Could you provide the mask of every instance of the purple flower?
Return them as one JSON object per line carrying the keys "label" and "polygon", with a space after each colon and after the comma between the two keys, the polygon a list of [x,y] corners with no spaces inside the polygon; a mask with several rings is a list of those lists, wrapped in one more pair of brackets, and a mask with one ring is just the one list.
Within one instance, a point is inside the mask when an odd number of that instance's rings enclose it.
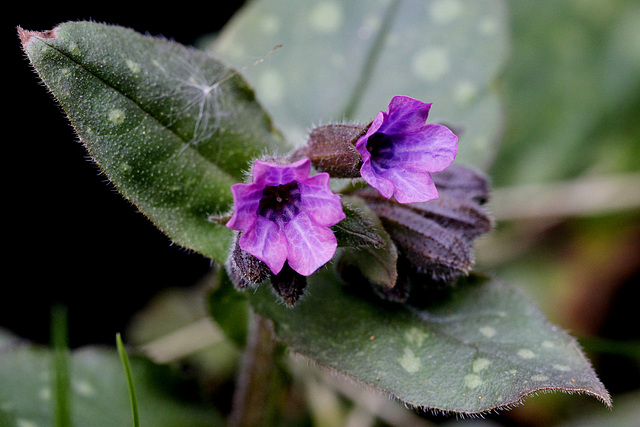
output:
{"label": "purple flower", "polygon": [[355,146],[362,158],[363,163],[360,172],[363,179],[389,200],[393,195],[399,203],[423,202],[437,198],[439,194],[429,173],[442,171],[452,163],[457,153],[457,138],[445,125],[425,124],[431,105],[406,96],[396,96],[391,100],[387,112],[379,112],[366,133],[358,139]]}
{"label": "purple flower", "polygon": [[293,270],[302,275],[308,276],[331,259],[337,249],[337,240],[330,227],[345,218],[340,198],[329,189],[329,173],[319,173],[310,177],[311,164],[309,158],[304,158],[291,164],[280,164],[261,161],[256,161],[253,168],[253,182],[249,184],[236,184],[231,187],[234,199],[235,209],[226,227],[243,232],[239,239],[240,248],[264,262],[277,275],[282,269],[286,261]]}

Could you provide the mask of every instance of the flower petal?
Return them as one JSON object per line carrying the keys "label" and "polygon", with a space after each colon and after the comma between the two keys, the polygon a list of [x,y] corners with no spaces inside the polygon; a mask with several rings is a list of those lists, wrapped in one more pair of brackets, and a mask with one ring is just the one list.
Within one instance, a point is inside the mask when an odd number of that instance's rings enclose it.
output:
{"label": "flower petal", "polygon": [[292,269],[304,276],[309,276],[333,257],[337,248],[337,239],[331,230],[327,227],[316,224],[305,212],[298,215],[284,226],[284,232],[286,236],[288,249],[288,262]]}
{"label": "flower petal", "polygon": [[259,215],[258,214],[254,227],[243,233],[239,240],[239,244],[241,249],[249,253],[265,263],[271,270],[274,274],[278,274],[282,268],[287,257],[287,245],[285,233],[280,228],[277,224]]}
{"label": "flower petal", "polygon": [[307,178],[311,169],[311,163],[309,158],[304,158],[290,164],[279,164],[261,161],[255,161],[253,168],[253,179],[254,183],[264,186],[274,186],[287,184],[293,181],[299,181]]}
{"label": "flower petal", "polygon": [[406,171],[408,170],[392,169],[383,174],[385,178],[392,182],[395,188],[394,195],[396,200],[400,203],[405,203],[424,202],[438,198],[438,192],[432,178],[429,173]]}
{"label": "flower petal", "polygon": [[362,157],[361,177],[370,185],[375,188],[387,199],[394,195],[399,203],[423,202],[437,198],[437,190],[428,172],[440,172],[452,163],[457,153],[457,136],[444,126],[425,123],[432,105],[406,96],[395,96],[388,105],[388,112],[379,112],[369,129],[356,143],[356,149]]}
{"label": "flower petal", "polygon": [[379,130],[385,119],[385,112],[379,112],[373,121],[365,134],[360,137],[357,141],[355,145],[356,150],[360,153],[364,164],[371,160],[371,153],[368,151],[367,146],[368,139]]}
{"label": "flower petal", "polygon": [[441,125],[430,124],[422,126],[419,132],[395,137],[394,140],[394,160],[398,162],[402,162],[402,165],[417,170],[427,172],[440,172],[449,166],[454,160],[457,153],[457,136],[446,127]]}
{"label": "flower petal", "polygon": [[388,107],[388,113],[385,121],[378,131],[388,135],[412,133],[418,131],[426,122],[432,104],[422,102],[416,99],[405,96],[394,96]]}
{"label": "flower petal", "polygon": [[344,213],[339,195],[333,193],[330,188],[330,175],[327,173],[319,173],[299,183],[303,208],[315,223],[322,226],[329,227],[338,223],[346,217]]}
{"label": "flower petal", "polygon": [[375,188],[387,199],[391,198],[395,190],[394,185],[390,180],[386,178],[382,175],[377,173],[373,168],[370,161],[364,162],[361,169],[361,175],[364,180],[370,185]]}
{"label": "flower petal", "polygon": [[226,226],[231,229],[245,231],[249,229],[256,220],[256,215],[262,194],[263,187],[258,185],[253,184],[236,184],[232,185],[231,189],[234,199],[235,208],[231,219],[227,222]]}

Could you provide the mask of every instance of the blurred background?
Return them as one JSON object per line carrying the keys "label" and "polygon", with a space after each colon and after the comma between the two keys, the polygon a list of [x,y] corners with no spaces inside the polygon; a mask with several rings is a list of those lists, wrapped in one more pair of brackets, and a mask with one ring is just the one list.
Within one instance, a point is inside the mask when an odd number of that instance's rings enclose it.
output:
{"label": "blurred background", "polygon": [[[477,270],[491,273],[520,288],[537,303],[550,320],[577,337],[614,400],[613,413],[592,398],[550,394],[528,399],[525,405],[481,422],[490,425],[640,425],[640,323],[636,314],[640,273],[640,1],[555,0],[506,2],[510,48],[502,70],[493,85],[503,101],[504,126],[497,151],[488,173],[496,190],[489,206],[498,221],[496,230],[476,243]],[[31,30],[47,30],[64,21],[87,19],[126,26],[143,33],[161,35],[187,45],[197,44],[201,36],[214,34],[243,2],[228,2],[230,7],[198,6],[198,10],[164,9],[153,10],[82,5],[74,8],[49,5],[3,12],[3,41],[8,58],[9,130],[4,172],[7,239],[5,243],[3,293],[0,303],[0,327],[38,343],[49,343],[50,306],[59,303],[68,307],[70,345],[75,348],[90,344],[113,344],[115,334],[127,329],[132,319],[162,290],[193,288],[211,271],[210,260],[175,246],[118,194],[91,162],[60,110],[35,76],[20,48],[15,26]],[[439,424],[451,420],[427,416]]]}

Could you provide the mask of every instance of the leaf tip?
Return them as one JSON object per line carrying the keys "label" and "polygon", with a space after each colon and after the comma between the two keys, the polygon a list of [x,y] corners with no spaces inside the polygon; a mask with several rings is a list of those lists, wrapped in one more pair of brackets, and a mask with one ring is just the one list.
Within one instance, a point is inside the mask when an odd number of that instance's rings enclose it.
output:
{"label": "leaf tip", "polygon": [[53,39],[57,38],[57,29],[55,28],[51,30],[45,31],[34,31],[26,30],[19,26],[18,25],[17,30],[19,38],[23,47],[26,47],[27,45],[33,37],[37,37],[43,39]]}

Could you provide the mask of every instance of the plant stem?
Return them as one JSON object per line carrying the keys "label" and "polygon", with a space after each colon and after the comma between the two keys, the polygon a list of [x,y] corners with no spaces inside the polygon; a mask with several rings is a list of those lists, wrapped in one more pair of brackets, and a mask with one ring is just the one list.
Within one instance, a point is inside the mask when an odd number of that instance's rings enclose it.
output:
{"label": "plant stem", "polygon": [[229,420],[229,427],[239,427],[263,425],[267,407],[268,398],[275,359],[275,352],[276,346],[266,319],[253,312],[246,347],[234,393],[232,410]]}
{"label": "plant stem", "polygon": [[381,50],[399,8],[400,0],[394,0],[388,7],[385,14],[384,19],[373,43],[370,48],[366,58],[361,72],[360,77],[354,90],[350,97],[348,105],[344,109],[343,114],[346,119],[352,119],[359,105],[372,77],[375,65],[379,58]]}

